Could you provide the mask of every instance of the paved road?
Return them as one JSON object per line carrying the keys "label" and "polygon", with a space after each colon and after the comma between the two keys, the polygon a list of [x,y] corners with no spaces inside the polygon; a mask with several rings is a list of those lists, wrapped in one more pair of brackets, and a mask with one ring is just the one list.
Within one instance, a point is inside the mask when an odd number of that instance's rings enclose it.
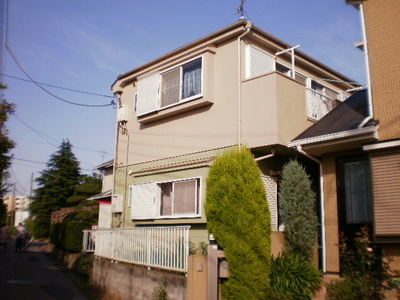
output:
{"label": "paved road", "polygon": [[5,251],[0,249],[0,300],[88,300],[78,289],[73,283],[70,278],[51,262],[41,250],[45,243],[33,242],[29,245],[27,253],[14,253],[14,241],[10,240]]}

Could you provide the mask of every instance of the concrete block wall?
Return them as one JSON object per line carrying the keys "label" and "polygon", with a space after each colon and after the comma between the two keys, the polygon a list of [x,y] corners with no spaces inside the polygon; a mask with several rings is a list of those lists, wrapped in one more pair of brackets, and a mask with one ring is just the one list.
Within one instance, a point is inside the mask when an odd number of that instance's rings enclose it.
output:
{"label": "concrete block wall", "polygon": [[178,274],[170,272],[152,269],[149,269],[145,267],[121,263],[113,263],[108,260],[96,258],[94,261],[93,270],[93,283],[103,288],[111,294],[116,295],[122,299],[130,299],[135,300],[152,299],[153,292],[157,289],[164,278],[167,278],[167,286],[166,290],[169,299],[179,299],[186,300],[187,296],[187,280],[185,275]]}

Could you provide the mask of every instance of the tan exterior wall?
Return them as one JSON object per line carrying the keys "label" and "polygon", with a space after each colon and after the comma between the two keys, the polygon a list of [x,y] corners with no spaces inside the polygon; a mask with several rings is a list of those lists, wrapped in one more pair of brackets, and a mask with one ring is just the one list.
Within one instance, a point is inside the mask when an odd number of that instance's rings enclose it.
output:
{"label": "tan exterior wall", "polygon": [[379,120],[379,134],[380,140],[388,140],[400,137],[400,120],[399,116],[400,108],[400,57],[399,53],[400,45],[400,1],[396,0],[369,0],[363,2],[365,9],[365,18],[371,74],[372,93],[374,105],[374,112],[375,118]]}
{"label": "tan exterior wall", "polygon": [[106,169],[104,175],[103,174],[102,188],[102,192],[103,192],[107,191],[112,190],[113,186],[113,167]]}
{"label": "tan exterior wall", "polygon": [[[238,85],[238,72],[237,59],[238,49],[237,39],[226,41],[211,51],[206,51],[202,54],[204,59],[204,95],[201,100],[210,101],[212,104],[190,110],[150,122],[139,123],[134,112],[134,96],[138,89],[137,84],[130,84],[124,87],[121,97],[121,102],[128,112],[129,118],[127,124],[123,129],[129,134],[129,152],[126,156],[128,135],[121,135],[122,129],[119,127],[117,155],[117,165],[124,165],[128,157],[128,164],[137,163],[238,144],[239,138],[239,105],[241,110],[242,142],[250,147],[254,147],[278,143],[285,144],[312,124],[306,117],[306,107],[305,86],[277,72],[249,80],[245,80],[244,70],[246,65],[245,54],[245,42],[241,43],[242,60],[241,58],[242,81],[240,91]],[[312,77],[324,76],[320,74],[313,74],[299,64],[296,70]],[[334,83],[326,82],[327,86],[336,90],[341,90]],[[241,96],[240,106],[238,96],[239,92]],[[167,108],[164,112],[174,108]]]}
{"label": "tan exterior wall", "polygon": [[325,218],[326,247],[326,271],[329,273],[335,273],[340,271],[339,250],[337,245],[339,241],[338,238],[338,230],[339,226],[338,221],[337,194],[336,181],[337,183],[336,174],[336,156],[323,156],[323,170],[324,192]]}

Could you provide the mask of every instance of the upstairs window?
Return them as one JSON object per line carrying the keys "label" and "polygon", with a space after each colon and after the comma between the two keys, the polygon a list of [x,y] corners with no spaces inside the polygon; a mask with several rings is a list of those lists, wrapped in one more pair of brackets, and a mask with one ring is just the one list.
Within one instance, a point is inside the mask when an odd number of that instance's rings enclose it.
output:
{"label": "upstairs window", "polygon": [[161,74],[161,107],[164,107],[178,103],[183,100],[185,100],[194,96],[200,95],[202,91],[202,82],[201,78],[202,72],[202,60],[198,59],[194,61],[169,71]]}
{"label": "upstairs window", "polygon": [[184,64],[162,73],[154,73],[146,77],[139,79],[138,84],[138,89],[136,107],[137,116],[141,116],[158,110],[167,107],[191,100],[202,95],[202,83],[203,59],[199,58],[188,63]]}
{"label": "upstairs window", "polygon": [[267,52],[259,48],[252,45],[246,45],[246,79],[248,79],[264,75],[271,72],[275,71],[275,57]]}

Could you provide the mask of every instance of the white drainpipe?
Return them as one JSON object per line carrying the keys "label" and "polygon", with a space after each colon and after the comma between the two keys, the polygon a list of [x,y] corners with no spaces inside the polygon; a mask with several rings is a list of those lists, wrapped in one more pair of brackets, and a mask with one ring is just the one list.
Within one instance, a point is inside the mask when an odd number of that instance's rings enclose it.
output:
{"label": "white drainpipe", "polygon": [[301,146],[296,146],[296,150],[301,153],[305,156],[319,164],[320,180],[320,197],[321,219],[321,232],[322,262],[322,266],[323,272],[326,272],[326,241],[325,220],[325,215],[324,198],[323,173],[322,162],[316,158],[310,155],[303,150]]}
{"label": "white drainpipe", "polygon": [[362,1],[359,3],[359,7],[361,22],[362,30],[364,46],[365,63],[366,67],[367,79],[367,85],[368,91],[367,89],[368,97],[368,117],[367,117],[359,124],[358,128],[362,128],[365,124],[373,118],[373,108],[372,93],[371,78],[369,62],[368,45],[366,31],[365,24],[364,7]]}
{"label": "white drainpipe", "polygon": [[238,81],[238,144],[240,148],[242,144],[242,114],[241,107],[242,103],[241,94],[241,74],[242,70],[241,65],[241,39],[250,32],[250,31],[252,27],[252,22],[248,21],[245,27],[246,31],[238,37],[237,41],[238,53],[238,75],[237,73]]}

